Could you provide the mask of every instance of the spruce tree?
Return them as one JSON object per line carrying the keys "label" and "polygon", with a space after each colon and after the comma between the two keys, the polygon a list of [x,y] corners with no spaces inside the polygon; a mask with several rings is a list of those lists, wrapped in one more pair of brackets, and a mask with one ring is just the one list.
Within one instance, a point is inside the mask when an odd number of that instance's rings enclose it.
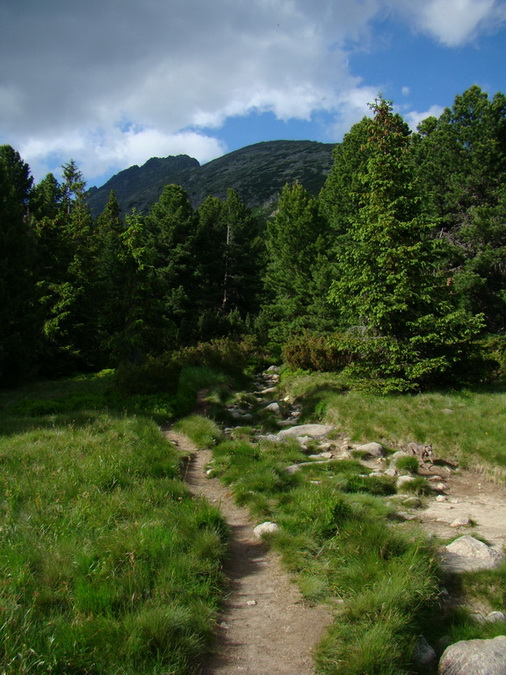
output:
{"label": "spruce tree", "polygon": [[439,381],[449,374],[463,359],[470,339],[481,329],[481,320],[455,308],[450,288],[439,271],[439,242],[432,237],[433,224],[421,215],[420,201],[415,192],[411,165],[409,157],[409,135],[406,125],[399,116],[393,113],[391,104],[380,97],[373,105],[374,119],[369,122],[366,171],[360,176],[365,189],[361,207],[348,232],[348,244],[338,265],[338,277],[332,286],[330,296],[349,326],[362,337],[354,342],[356,370],[370,377],[378,378],[386,382],[385,387],[401,389]]}

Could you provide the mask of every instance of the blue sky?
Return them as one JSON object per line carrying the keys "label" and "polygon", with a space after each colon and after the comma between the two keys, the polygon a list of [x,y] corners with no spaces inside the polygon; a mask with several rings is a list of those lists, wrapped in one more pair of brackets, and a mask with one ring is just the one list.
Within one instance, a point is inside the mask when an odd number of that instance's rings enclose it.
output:
{"label": "blue sky", "polygon": [[99,185],[120,170],[158,156],[186,153],[204,162],[251,143],[276,139],[305,139],[336,143],[368,111],[367,104],[380,92],[392,102],[413,128],[428,114],[438,114],[470,86],[476,83],[491,95],[498,91],[506,92],[506,0],[148,0],[65,0],[4,0],[0,6],[0,141],[16,148],[31,167],[36,181],[71,158],[78,163],[89,185]]}

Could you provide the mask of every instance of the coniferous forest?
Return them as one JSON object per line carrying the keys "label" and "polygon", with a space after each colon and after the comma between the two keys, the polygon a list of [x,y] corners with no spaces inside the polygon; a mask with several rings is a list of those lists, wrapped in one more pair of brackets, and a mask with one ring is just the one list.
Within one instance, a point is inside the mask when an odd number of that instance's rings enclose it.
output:
{"label": "coniferous forest", "polygon": [[343,372],[378,391],[411,391],[492,378],[497,364],[490,356],[504,351],[506,312],[506,96],[500,92],[491,97],[475,85],[457,97],[439,118],[426,118],[414,133],[381,95],[371,106],[372,116],[357,122],[335,148],[333,166],[319,195],[313,196],[299,183],[284,186],[273,214],[267,218],[254,215],[232,189],[223,200],[209,195],[195,210],[182,187],[169,184],[148,212],[121,213],[114,192],[99,217],[93,218],[86,200],[86,180],[73,160],[63,166],[61,183],[51,173],[35,185],[28,165],[11,146],[0,147],[0,378],[3,387],[37,376],[57,376],[106,368],[142,367],[149,359],[166,359],[178,350],[219,338],[248,339],[280,356],[295,368]]}

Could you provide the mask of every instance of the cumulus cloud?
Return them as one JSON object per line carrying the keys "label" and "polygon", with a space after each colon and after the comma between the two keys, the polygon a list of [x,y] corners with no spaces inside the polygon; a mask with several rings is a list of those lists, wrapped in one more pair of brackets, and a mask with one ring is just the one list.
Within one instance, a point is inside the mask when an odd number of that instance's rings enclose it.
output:
{"label": "cumulus cloud", "polygon": [[458,47],[475,39],[479,33],[494,30],[506,20],[506,5],[496,0],[394,0],[393,5],[400,13],[409,18],[414,28],[430,35],[447,47]]}
{"label": "cumulus cloud", "polygon": [[425,31],[447,45],[461,44],[500,16],[503,5],[494,0],[244,0],[87,0],[86,4],[77,0],[6,0],[0,4],[0,141],[13,144],[31,165],[37,177],[71,157],[77,160],[88,179],[147,160],[152,155],[187,153],[204,162],[226,151],[225,144],[219,140],[219,130],[228,118],[269,111],[281,120],[310,120],[318,112],[334,118],[331,132],[340,135],[367,112],[367,102],[373,100],[379,87],[367,85],[349,70],[348,56],[354,45],[371,43],[374,37],[374,20],[392,14],[409,22],[415,30]]}
{"label": "cumulus cloud", "polygon": [[405,118],[411,129],[415,131],[420,123],[425,119],[429,117],[434,117],[439,118],[445,109],[441,106],[433,105],[426,112],[411,111],[406,114]]}

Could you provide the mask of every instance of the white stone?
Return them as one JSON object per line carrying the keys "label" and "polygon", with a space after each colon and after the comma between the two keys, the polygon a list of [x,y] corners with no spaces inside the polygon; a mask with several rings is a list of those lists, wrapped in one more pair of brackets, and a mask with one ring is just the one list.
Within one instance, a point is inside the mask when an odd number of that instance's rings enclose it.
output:
{"label": "white stone", "polygon": [[501,621],[506,621],[506,614],[500,611],[492,611],[485,617],[485,621],[489,623],[493,623]]}
{"label": "white stone", "polygon": [[483,569],[490,569],[499,565],[503,559],[502,555],[486,544],[469,535],[465,535],[458,538],[440,550],[442,561],[445,568],[452,572],[475,571]]}
{"label": "white stone", "polygon": [[311,424],[305,424],[281,430],[277,435],[281,438],[291,437],[296,438],[302,436],[313,438],[323,438],[335,429],[333,425]]}
{"label": "white stone", "polygon": [[453,521],[450,525],[451,528],[468,526],[470,523],[470,519],[466,516],[461,516]]}
{"label": "white stone", "polygon": [[255,536],[260,539],[265,534],[275,533],[279,528],[278,524],[268,521],[260,524],[256,526],[253,530]]}
{"label": "white stone", "polygon": [[403,476],[399,476],[396,482],[397,487],[401,487],[416,480],[416,477],[409,475],[401,475]]}
{"label": "white stone", "polygon": [[444,502],[447,501],[447,497],[444,495],[437,495],[436,497],[436,501],[440,502]]}
{"label": "white stone", "polygon": [[477,639],[457,642],[451,645],[444,651],[439,664],[439,675],[506,675],[506,636],[499,636],[492,639],[484,640]]}

